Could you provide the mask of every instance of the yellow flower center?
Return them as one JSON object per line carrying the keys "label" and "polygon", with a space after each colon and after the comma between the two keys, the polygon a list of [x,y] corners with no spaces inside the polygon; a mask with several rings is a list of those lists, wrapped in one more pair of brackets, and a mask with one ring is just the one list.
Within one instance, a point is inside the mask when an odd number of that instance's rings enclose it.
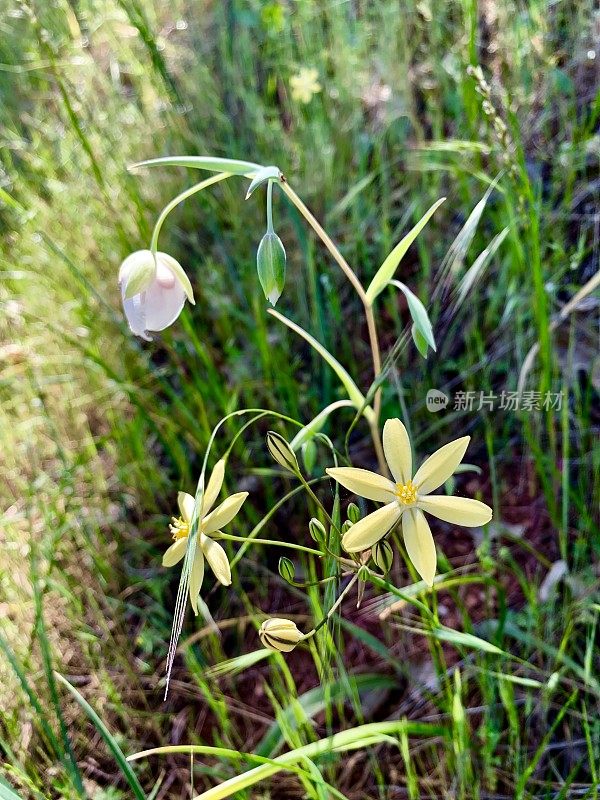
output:
{"label": "yellow flower center", "polygon": [[189,525],[184,521],[182,517],[177,518],[172,516],[172,524],[170,524],[169,528],[174,540],[177,540],[188,536],[189,532]]}
{"label": "yellow flower center", "polygon": [[396,490],[395,495],[402,504],[409,505],[416,503],[417,499],[417,488],[413,483],[411,479],[405,484],[396,484]]}

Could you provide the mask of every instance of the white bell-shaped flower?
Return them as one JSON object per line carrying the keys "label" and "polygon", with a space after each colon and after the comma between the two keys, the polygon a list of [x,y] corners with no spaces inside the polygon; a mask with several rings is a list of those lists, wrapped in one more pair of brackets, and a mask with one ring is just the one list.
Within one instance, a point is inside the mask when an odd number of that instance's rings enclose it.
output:
{"label": "white bell-shaped flower", "polygon": [[[189,292],[187,288],[190,284],[181,266],[173,257],[163,252],[156,252],[156,264],[151,250],[140,250],[131,254],[122,262],[119,272],[119,281],[122,297],[124,312],[131,330],[134,334],[150,342],[149,331],[161,331],[171,325],[178,317],[182,310]],[[127,287],[131,277],[148,273],[148,281],[140,292],[127,297]]]}

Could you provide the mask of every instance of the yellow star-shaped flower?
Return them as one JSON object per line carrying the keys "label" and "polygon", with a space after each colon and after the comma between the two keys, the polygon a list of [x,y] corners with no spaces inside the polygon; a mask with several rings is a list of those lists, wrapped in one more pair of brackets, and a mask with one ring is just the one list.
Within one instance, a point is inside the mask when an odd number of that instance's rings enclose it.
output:
{"label": "yellow star-shaped flower", "polygon": [[[201,509],[198,515],[198,538],[190,577],[189,592],[190,602],[195,614],[198,614],[197,599],[199,595],[204,575],[204,561],[207,560],[213,572],[221,584],[227,586],[231,584],[231,571],[225,549],[210,536],[221,534],[220,529],[233,520],[247,497],[249,492],[239,492],[226,499],[211,512],[212,507],[223,485],[225,461],[220,460],[215,466],[204,492]],[[162,562],[165,567],[174,566],[184,557],[194,511],[195,501],[193,496],[183,492],[178,493],[178,503],[181,516],[173,519],[170,529],[175,541],[164,553]]]}
{"label": "yellow star-shaped flower", "polygon": [[383,449],[393,480],[367,470],[355,468],[330,468],[325,471],[347,489],[365,498],[384,503],[382,507],[355,523],[342,537],[342,545],[347,552],[354,553],[369,549],[384,537],[401,519],[404,541],[408,554],[418,573],[428,585],[432,587],[436,568],[436,551],[431,531],[423,511],[444,521],[469,527],[481,526],[489,522],[492,516],[492,509],[482,502],[468,498],[433,494],[454,472],[462,460],[470,440],[468,436],[450,442],[430,455],[413,476],[411,446],[406,428],[399,419],[390,419],[385,424],[383,434]]}

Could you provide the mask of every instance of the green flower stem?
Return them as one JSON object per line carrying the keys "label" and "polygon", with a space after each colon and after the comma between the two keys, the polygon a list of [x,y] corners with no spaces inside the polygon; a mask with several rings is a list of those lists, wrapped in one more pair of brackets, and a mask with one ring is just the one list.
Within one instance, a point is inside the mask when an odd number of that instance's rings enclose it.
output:
{"label": "green flower stem", "polygon": [[[290,186],[286,180],[282,178],[280,185],[283,191],[314,230],[354,288],[364,308],[370,342],[375,380],[379,377],[382,368],[380,351],[376,325],[372,307],[358,278],[333,241],[301,199]],[[374,418],[370,425],[371,433],[378,460],[380,470],[383,475],[390,475],[383,451],[378,423],[381,406],[381,389],[377,389],[374,398]]]}
{"label": "green flower stem", "polygon": [[433,613],[430,610],[425,604],[415,598],[409,596],[387,581],[369,570],[369,580],[376,586],[393,594],[406,602],[418,607],[428,619],[436,626],[438,624]]}
{"label": "green flower stem", "polygon": [[303,551],[312,555],[316,555],[320,557],[324,557],[324,553],[315,549],[293,543],[256,538],[250,539],[246,537],[241,537],[221,532],[219,533],[211,534],[211,538],[216,540],[221,539],[246,543],[251,544],[258,544],[285,547],[292,549]]}
{"label": "green flower stem", "polygon": [[274,233],[272,210],[273,181],[269,180],[267,183],[267,199],[266,204],[267,226],[267,233]]}
{"label": "green flower stem", "polygon": [[358,573],[355,573],[354,575],[347,585],[340,594],[333,606],[330,609],[325,617],[310,631],[303,637],[303,641],[314,636],[319,629],[324,626],[339,607],[345,598],[358,579]]}
{"label": "green flower stem", "polygon": [[219,173],[189,188],[172,199],[164,208],[158,218],[153,231],[151,240],[150,249],[152,253],[156,253],[158,244],[158,240],[162,226],[167,217],[174,208],[182,202],[197,193],[215,184],[233,176],[229,173]]}

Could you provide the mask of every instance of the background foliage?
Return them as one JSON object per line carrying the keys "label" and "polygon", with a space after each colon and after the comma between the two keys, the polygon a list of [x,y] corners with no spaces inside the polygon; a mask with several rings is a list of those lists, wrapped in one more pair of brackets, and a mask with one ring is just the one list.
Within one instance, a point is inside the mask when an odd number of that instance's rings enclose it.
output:
{"label": "background foliage", "polygon": [[[349,797],[598,797],[600,742],[597,630],[599,603],[598,292],[590,292],[573,312],[567,304],[598,271],[599,17],[594,2],[421,1],[314,2],[26,0],[3,4],[0,62],[2,280],[0,284],[2,587],[1,735],[6,779],[23,797],[126,797],[131,792],[113,754],[52,670],[59,670],[80,690],[126,753],[160,744],[211,744],[269,757],[365,721],[393,719],[437,724],[436,733],[398,733],[397,742],[319,760],[322,776]],[[145,157],[183,153],[239,157],[280,166],[367,284],[392,246],[441,194],[449,197],[403,262],[400,278],[427,304],[439,347],[426,361],[405,345],[385,386],[384,416],[408,413],[420,456],[466,431],[474,437],[468,459],[483,468],[481,475],[460,477],[461,484],[494,504],[496,521],[482,536],[439,530],[440,565],[448,556],[460,580],[436,599],[443,623],[493,641],[514,657],[504,658],[409,632],[416,615],[382,595],[369,597],[314,648],[233,670],[222,662],[257,649],[258,610],[284,612],[302,623],[323,615],[317,592],[293,592],[278,578],[276,555],[256,549],[239,562],[233,593],[207,587],[221,636],[189,619],[171,695],[163,705],[160,686],[177,577],[159,566],[177,489],[192,490],[209,431],[221,416],[239,406],[264,404],[305,420],[340,394],[334,375],[267,315],[255,271],[255,250],[264,231],[263,206],[257,195],[245,203],[243,183],[229,181],[176,210],[161,242],[190,273],[199,302],[150,347],[131,339],[120,314],[116,275],[122,257],[147,243],[161,205],[194,179],[183,170],[128,173],[126,166]],[[338,356],[365,390],[372,376],[359,307],[330,260],[283,198],[276,198],[276,227],[288,250],[288,280],[280,306]],[[433,418],[424,405],[426,390],[514,391],[527,354],[537,342],[540,348],[527,377],[528,390],[564,392],[561,410],[447,412]],[[269,508],[285,487],[273,479],[261,429],[232,452],[230,481],[252,491],[255,508]],[[188,796],[190,758],[175,755],[134,765],[141,784],[153,797]],[[390,293],[381,296],[386,352],[407,332],[406,300]],[[197,792],[241,771],[240,764],[199,756],[192,771]],[[467,251],[443,262],[458,233],[494,178],[498,179]],[[328,797],[324,786],[287,772],[271,783],[272,797]],[[462,303],[455,289],[477,257],[507,227],[505,238]],[[291,79],[303,69],[316,69],[321,89],[305,104],[291,95]],[[299,503],[273,524],[304,541],[306,511]],[[352,442],[354,462],[370,467],[373,457],[366,433],[358,431]],[[487,108],[467,67],[480,64],[493,93]],[[396,578],[409,584],[408,568],[396,560]]]}

